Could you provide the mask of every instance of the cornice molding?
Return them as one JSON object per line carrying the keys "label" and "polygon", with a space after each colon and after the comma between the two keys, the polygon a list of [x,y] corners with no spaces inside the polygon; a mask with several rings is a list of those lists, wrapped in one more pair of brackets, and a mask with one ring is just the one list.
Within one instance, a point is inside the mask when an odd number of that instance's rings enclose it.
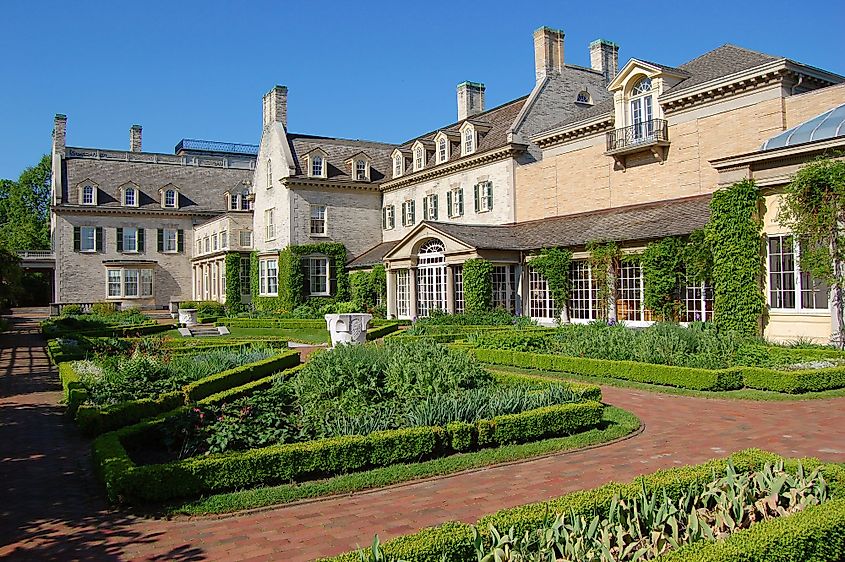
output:
{"label": "cornice molding", "polygon": [[836,138],[767,150],[768,151],[759,151],[711,160],[709,162],[717,171],[725,171],[763,162],[772,162],[793,160],[801,156],[807,156],[828,150],[845,148],[845,136]]}
{"label": "cornice molding", "polygon": [[556,145],[610,131],[614,129],[614,114],[611,112],[600,116],[568,125],[541,134],[531,138],[542,150]]}
{"label": "cornice molding", "polygon": [[85,205],[70,205],[64,204],[51,206],[51,211],[57,214],[94,214],[140,216],[170,216],[182,218],[205,217],[216,217],[214,216],[225,214],[226,210],[208,210],[204,211],[200,210],[184,212],[179,212],[178,210],[162,209],[151,209],[124,207],[109,207]]}
{"label": "cornice molding", "polygon": [[290,189],[304,188],[337,189],[364,191],[380,191],[379,184],[374,184],[369,182],[337,181],[318,178],[297,177],[289,176],[280,180],[283,186]]}

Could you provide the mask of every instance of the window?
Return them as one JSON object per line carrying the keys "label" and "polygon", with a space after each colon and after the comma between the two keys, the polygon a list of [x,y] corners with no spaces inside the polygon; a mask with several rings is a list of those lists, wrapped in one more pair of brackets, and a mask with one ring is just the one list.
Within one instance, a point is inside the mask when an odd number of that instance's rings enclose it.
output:
{"label": "window", "polygon": [[93,252],[97,251],[97,228],[92,226],[79,227],[79,251],[84,252]]}
{"label": "window", "polygon": [[266,169],[266,188],[269,189],[274,186],[273,184],[272,161],[268,158]]}
{"label": "window", "polygon": [[426,317],[435,311],[447,311],[446,292],[445,246],[440,240],[432,239],[423,244],[420,248],[418,256],[417,279],[417,312],[420,317]]}
{"label": "window", "polygon": [[96,205],[95,194],[95,190],[94,186],[90,185],[85,185],[82,189],[82,205]]}
{"label": "window", "polygon": [[712,288],[705,283],[693,282],[689,282],[684,288],[684,312],[681,317],[681,322],[708,321],[713,319],[713,308],[714,296]]}
{"label": "window", "polygon": [[274,296],[278,294],[278,262],[276,258],[269,259],[259,259],[259,295],[270,295]]}
{"label": "window", "polygon": [[198,255],[202,253],[202,240],[197,240],[196,243],[196,254]]}
{"label": "window", "polygon": [[437,194],[431,194],[423,197],[423,214],[424,220],[437,220],[438,216],[438,198]]}
{"label": "window", "polygon": [[218,232],[217,234],[216,232],[211,235],[211,239],[212,249],[214,251],[218,250]]}
{"label": "window", "polygon": [[310,215],[310,235],[324,236],[327,234],[326,213],[326,206],[318,205],[312,205]]}
{"label": "window", "polygon": [[597,292],[593,280],[590,265],[586,260],[570,261],[569,272],[571,287],[568,310],[570,320],[576,322],[594,320],[598,318]]}
{"label": "window", "polygon": [[231,193],[229,197],[229,210],[238,210],[239,208],[239,194],[235,193]]}
{"label": "window", "polygon": [[251,206],[250,195],[250,191],[245,189],[241,195],[241,210],[250,210]]}
{"label": "window", "polygon": [[273,208],[265,210],[265,240],[271,240],[275,239],[276,233],[275,235],[274,214],[274,209]]}
{"label": "window", "polygon": [[513,266],[507,265],[501,266],[494,266],[491,275],[492,299],[492,304],[494,308],[502,308],[511,312],[515,312],[515,300],[516,294],[515,271]]}
{"label": "window", "polygon": [[117,238],[118,251],[126,252],[129,253],[142,251],[140,239],[142,235],[140,234],[139,229],[133,227],[131,228],[117,228]]}
{"label": "window", "polygon": [[369,176],[367,162],[364,160],[357,160],[355,164],[355,176],[358,181],[367,181]]}
{"label": "window", "polygon": [[448,159],[448,140],[444,137],[440,137],[438,144],[438,163],[445,163]]}
{"label": "window", "polygon": [[384,230],[392,230],[395,226],[395,205],[384,206],[382,212],[383,216],[382,217],[382,226]]}
{"label": "window", "polygon": [[402,172],[403,164],[403,157],[398,154],[394,156],[394,170],[393,177],[395,178],[401,176]]}
{"label": "window", "polygon": [[543,320],[551,320],[555,319],[555,310],[556,304],[549,289],[547,281],[538,271],[529,266],[529,316],[534,319]]}
{"label": "window", "polygon": [[403,226],[412,226],[415,222],[415,203],[412,199],[407,201],[403,202],[402,207],[403,221],[402,219]]}
{"label": "window", "polygon": [[127,187],[124,192],[124,203],[123,201],[124,206],[137,206],[137,190],[131,187]]}
{"label": "window", "polygon": [[800,269],[800,260],[801,244],[797,244],[793,236],[789,235],[768,236],[769,292],[769,303],[771,308],[776,309],[809,310],[824,310],[829,309],[829,288],[824,282],[814,279],[810,273]]}
{"label": "window", "polygon": [[224,230],[225,231],[221,231],[220,236],[220,245],[221,249],[227,249],[228,247],[228,232]]}
{"label": "window", "polygon": [[203,240],[204,240],[204,251],[207,252],[211,251],[210,240],[209,236],[205,236]]}
{"label": "window", "polygon": [[107,296],[111,298],[144,298],[153,296],[153,269],[123,268],[109,268],[107,271]]}
{"label": "window", "polygon": [[624,259],[620,265],[618,282],[619,292],[619,298],[617,302],[617,317],[619,321],[642,322],[651,320],[650,311],[644,310],[643,303],[643,290],[642,269],[639,262],[631,259]]}
{"label": "window", "polygon": [[240,263],[240,275],[241,295],[249,295],[251,292],[251,277],[250,273],[251,267],[251,258],[242,256]]}
{"label": "window", "polygon": [[465,312],[465,300],[463,283],[462,266],[455,266],[453,276],[454,276],[455,306],[454,313],[460,314]]}
{"label": "window", "polygon": [[414,171],[423,169],[424,165],[424,150],[422,146],[417,146],[414,150]]}
{"label": "window", "polygon": [[590,94],[586,91],[580,91],[577,95],[576,99],[576,103],[585,104],[591,104],[591,98]]}
{"label": "window", "polygon": [[474,129],[471,127],[467,127],[463,133],[464,141],[463,145],[464,151],[464,155],[470,154],[474,151],[475,141]]}
{"label": "window", "polygon": [[177,195],[175,190],[169,189],[164,192],[164,208],[177,208]]}
{"label": "window", "polygon": [[309,282],[309,291],[311,295],[324,296],[329,295],[328,275],[329,263],[327,257],[314,257],[307,258],[308,262]]}
{"label": "window", "polygon": [[396,294],[397,316],[401,318],[410,318],[411,313],[410,308],[410,275],[408,269],[402,269],[396,271]]}
{"label": "window", "polygon": [[492,190],[493,186],[491,181],[484,181],[475,185],[475,213],[491,211],[493,207],[493,194]]}
{"label": "window", "polygon": [[240,246],[248,248],[252,246],[252,231],[248,230],[240,230]]}
{"label": "window", "polygon": [[162,229],[161,234],[162,238],[160,251],[167,253],[173,253],[178,251],[178,229]]}
{"label": "window", "polygon": [[651,93],[652,88],[651,79],[647,77],[644,77],[636,82],[631,91],[630,110],[630,124],[633,128],[632,133],[632,139],[637,140],[644,141],[652,138],[654,134],[654,128],[653,101]]}
{"label": "window", "polygon": [[324,162],[322,156],[317,155],[313,157],[311,168],[311,175],[317,177],[322,177],[323,175]]}
{"label": "window", "polygon": [[216,262],[211,264],[211,298],[217,298],[218,276],[218,267]]}
{"label": "window", "polygon": [[463,188],[457,187],[459,188],[454,188],[447,193],[447,209],[449,217],[458,217],[464,215],[464,209]]}

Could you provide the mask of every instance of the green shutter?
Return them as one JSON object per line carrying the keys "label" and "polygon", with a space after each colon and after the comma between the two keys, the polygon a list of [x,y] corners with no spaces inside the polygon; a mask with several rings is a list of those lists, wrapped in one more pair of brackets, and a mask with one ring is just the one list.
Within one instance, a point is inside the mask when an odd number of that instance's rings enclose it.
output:
{"label": "green shutter", "polygon": [[177,251],[180,253],[184,253],[184,230],[182,229],[178,229],[177,232]]}
{"label": "green shutter", "polygon": [[116,239],[117,251],[122,253],[123,249],[123,228],[117,228],[116,231]]}
{"label": "green shutter", "polygon": [[451,191],[447,191],[447,216],[451,217],[454,216],[453,213],[453,204],[452,193]]}
{"label": "green shutter", "polygon": [[104,252],[104,234],[103,227],[96,227],[95,232],[95,246],[97,252]]}
{"label": "green shutter", "polygon": [[480,203],[479,184],[475,184],[474,187],[474,209],[477,214],[480,210]]}
{"label": "green shutter", "polygon": [[428,220],[429,218],[429,211],[428,196],[423,197],[423,220]]}
{"label": "green shutter", "polygon": [[157,251],[161,253],[164,249],[164,233],[162,229],[157,229]]}
{"label": "green shutter", "polygon": [[137,251],[142,254],[145,250],[145,229],[141,228],[137,228]]}
{"label": "green shutter", "polygon": [[437,220],[438,218],[438,195],[435,194],[432,199],[432,203],[433,209],[431,214],[432,220]]}
{"label": "green shutter", "polygon": [[387,207],[383,207],[382,212],[382,229],[385,230],[387,229]]}
{"label": "green shutter", "polygon": [[80,227],[76,226],[73,229],[73,247],[74,251],[79,252],[81,249],[81,231]]}
{"label": "green shutter", "polygon": [[493,210],[493,197],[492,188],[493,190],[492,182],[487,181],[485,185],[485,189],[487,193],[487,210]]}
{"label": "green shutter", "polygon": [[395,227],[395,205],[391,205],[390,207],[391,211],[390,215],[389,228],[392,228],[391,229]]}
{"label": "green shutter", "polygon": [[410,221],[410,225],[414,225],[416,221],[415,212],[415,201],[413,200],[409,202],[410,206],[410,214],[411,218]]}
{"label": "green shutter", "polygon": [[461,188],[457,191],[458,201],[458,216],[462,216],[464,213],[464,207],[463,188]]}

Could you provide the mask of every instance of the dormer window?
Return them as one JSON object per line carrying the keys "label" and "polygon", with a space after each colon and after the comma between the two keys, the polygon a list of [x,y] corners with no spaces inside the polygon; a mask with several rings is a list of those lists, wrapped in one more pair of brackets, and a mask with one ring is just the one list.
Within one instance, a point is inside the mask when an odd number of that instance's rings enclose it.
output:
{"label": "dormer window", "polygon": [[580,104],[591,105],[592,101],[590,94],[585,90],[581,90],[578,94],[576,98],[576,103]]}
{"label": "dormer window", "polygon": [[228,206],[229,210],[239,210],[239,193],[230,193],[227,197],[229,204]]}
{"label": "dormer window", "polygon": [[351,177],[356,181],[360,181],[365,182],[370,181],[370,159],[365,153],[360,153],[354,155],[344,163],[349,167]]}
{"label": "dormer window", "polygon": [[475,127],[469,123],[465,123],[461,128],[461,155],[464,156],[475,152],[477,144],[476,131]]}
{"label": "dormer window", "polygon": [[414,171],[422,170],[424,166],[424,150],[422,146],[417,146],[414,151]]}
{"label": "dormer window", "polygon": [[324,162],[322,156],[316,155],[313,159],[311,165],[311,176],[318,177],[323,177],[323,172]]}
{"label": "dormer window", "polygon": [[83,205],[96,205],[96,188],[92,185],[84,185],[82,188],[82,192],[81,201]]}
{"label": "dormer window", "polygon": [[137,206],[137,190],[132,187],[127,187],[124,192],[124,200],[123,202],[124,206],[130,206],[132,207]]}
{"label": "dormer window", "polygon": [[393,178],[397,178],[401,176],[405,171],[405,156],[402,152],[397,149],[392,153],[393,165]]}
{"label": "dormer window", "polygon": [[167,189],[164,194],[164,208],[177,208],[177,196],[176,191],[172,189]]}
{"label": "dormer window", "polygon": [[364,181],[368,179],[367,169],[367,165],[366,161],[362,160],[357,160],[355,165],[356,175],[356,179],[360,181]]}
{"label": "dormer window", "polygon": [[241,210],[250,210],[251,206],[251,202],[249,197],[251,192],[247,189],[244,189],[241,195],[241,204],[240,206]]}
{"label": "dormer window", "polygon": [[652,80],[648,77],[643,77],[635,83],[631,89],[630,98],[630,102],[629,125],[633,127],[632,134],[633,138],[638,139],[651,138],[654,133],[654,122],[652,88]]}
{"label": "dormer window", "polygon": [[448,141],[445,137],[441,137],[438,143],[438,163],[445,163],[448,159]]}

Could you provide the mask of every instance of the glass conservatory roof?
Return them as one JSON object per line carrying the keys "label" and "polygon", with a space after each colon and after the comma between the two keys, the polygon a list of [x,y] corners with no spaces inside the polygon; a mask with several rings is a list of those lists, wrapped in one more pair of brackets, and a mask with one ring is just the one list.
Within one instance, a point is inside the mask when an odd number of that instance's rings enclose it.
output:
{"label": "glass conservatory roof", "polygon": [[801,144],[813,141],[829,139],[845,135],[845,103],[827,111],[773,137],[763,143],[761,150],[768,150]]}

